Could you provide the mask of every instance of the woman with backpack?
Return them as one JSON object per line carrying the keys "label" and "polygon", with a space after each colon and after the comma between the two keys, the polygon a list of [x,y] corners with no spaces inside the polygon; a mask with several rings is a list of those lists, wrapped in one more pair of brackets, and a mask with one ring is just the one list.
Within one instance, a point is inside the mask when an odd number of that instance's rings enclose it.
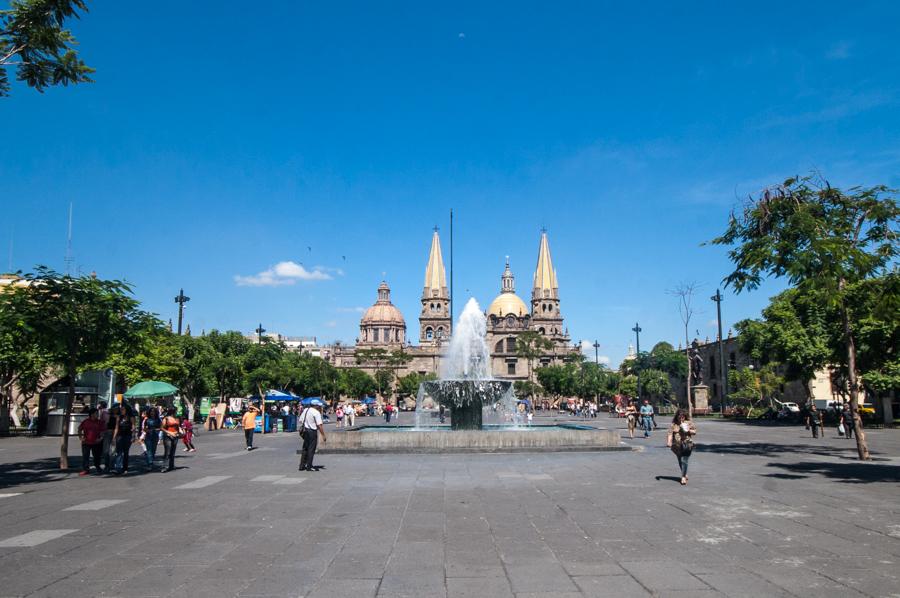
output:
{"label": "woman with backpack", "polygon": [[680,481],[681,485],[686,485],[688,481],[688,467],[689,459],[694,447],[694,443],[693,438],[697,432],[693,422],[688,419],[684,410],[678,409],[675,414],[673,421],[667,436],[667,445],[677,457],[682,476]]}

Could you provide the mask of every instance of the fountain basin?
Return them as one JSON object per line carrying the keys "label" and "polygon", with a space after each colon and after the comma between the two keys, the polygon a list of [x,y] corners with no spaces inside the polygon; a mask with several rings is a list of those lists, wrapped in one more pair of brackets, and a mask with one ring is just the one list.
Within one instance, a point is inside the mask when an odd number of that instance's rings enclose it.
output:
{"label": "fountain basin", "polygon": [[618,432],[571,424],[553,425],[513,426],[485,426],[480,430],[451,430],[449,426],[437,426],[421,428],[410,426],[360,426],[340,432],[329,434],[327,444],[319,443],[318,453],[486,453],[590,451],[631,450],[621,442]]}

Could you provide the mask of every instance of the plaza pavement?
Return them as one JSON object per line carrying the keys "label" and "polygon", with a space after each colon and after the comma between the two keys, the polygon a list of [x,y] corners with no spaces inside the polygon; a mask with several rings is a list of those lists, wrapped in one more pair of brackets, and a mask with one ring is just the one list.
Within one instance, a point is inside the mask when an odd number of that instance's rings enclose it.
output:
{"label": "plaza pavement", "polygon": [[[196,454],[179,453],[177,472],[87,479],[53,471],[58,438],[0,438],[0,596],[177,596],[438,597],[745,596],[756,598],[775,596],[900,596],[900,430],[869,430],[874,462],[857,463],[852,442],[834,437],[813,441],[802,428],[701,421],[688,487],[679,486],[675,458],[664,446],[664,433],[629,442],[634,452],[461,455],[321,455],[319,473],[297,472],[296,434],[257,436],[257,450],[246,453],[241,432],[198,433]],[[622,428],[621,421],[600,416],[595,425]]]}

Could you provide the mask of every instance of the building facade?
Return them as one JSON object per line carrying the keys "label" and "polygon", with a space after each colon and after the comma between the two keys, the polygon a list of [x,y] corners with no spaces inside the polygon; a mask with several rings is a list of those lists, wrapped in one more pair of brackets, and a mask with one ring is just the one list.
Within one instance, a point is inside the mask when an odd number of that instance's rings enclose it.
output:
{"label": "building facade", "polygon": [[[336,367],[354,367],[373,372],[385,364],[361,362],[356,351],[363,349],[382,349],[386,352],[404,352],[409,362],[397,370],[397,377],[413,372],[440,375],[443,354],[451,337],[453,324],[450,309],[450,297],[438,231],[434,230],[426,266],[419,318],[418,344],[414,345],[408,337],[405,319],[399,309],[391,302],[389,285],[384,281],[378,286],[376,302],[364,314],[360,322],[360,333],[354,345],[334,345],[323,352]],[[516,340],[524,331],[535,331],[551,340],[552,346],[533,363],[535,367],[561,362],[573,351],[560,309],[559,289],[546,232],[542,232],[532,286],[530,308],[516,293],[515,280],[508,257],[500,282],[500,292],[486,310],[487,340],[491,355],[492,376],[500,379],[525,380],[528,375],[528,362],[517,355]]]}

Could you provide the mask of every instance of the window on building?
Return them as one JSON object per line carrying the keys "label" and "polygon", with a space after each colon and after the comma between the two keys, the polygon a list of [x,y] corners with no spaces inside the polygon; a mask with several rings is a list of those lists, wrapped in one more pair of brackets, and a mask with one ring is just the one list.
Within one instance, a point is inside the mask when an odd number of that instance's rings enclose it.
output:
{"label": "window on building", "polygon": [[547,311],[550,312],[554,311],[553,310],[553,305],[551,304],[550,303],[547,307]]}
{"label": "window on building", "polygon": [[425,339],[428,340],[432,340],[433,338],[433,330],[430,326],[425,329]]}
{"label": "window on building", "polygon": [[443,327],[439,327],[436,332],[437,339],[438,338],[443,338],[444,334],[444,330]]}
{"label": "window on building", "polygon": [[375,328],[373,331],[373,342],[379,342],[379,329]]}
{"label": "window on building", "polygon": [[501,338],[501,340],[497,342],[494,349],[496,353],[502,353],[504,350],[504,342]]}
{"label": "window on building", "polygon": [[507,352],[513,353],[516,352],[516,338],[514,337],[508,337],[506,340],[507,348]]}
{"label": "window on building", "polygon": [[538,329],[538,331],[541,335],[545,335],[546,333],[544,328],[542,327]]}
{"label": "window on building", "polygon": [[729,366],[732,370],[736,368],[736,356],[735,352],[730,352],[729,355]]}
{"label": "window on building", "polygon": [[507,364],[507,375],[515,375],[516,373],[516,361],[508,361]]}

